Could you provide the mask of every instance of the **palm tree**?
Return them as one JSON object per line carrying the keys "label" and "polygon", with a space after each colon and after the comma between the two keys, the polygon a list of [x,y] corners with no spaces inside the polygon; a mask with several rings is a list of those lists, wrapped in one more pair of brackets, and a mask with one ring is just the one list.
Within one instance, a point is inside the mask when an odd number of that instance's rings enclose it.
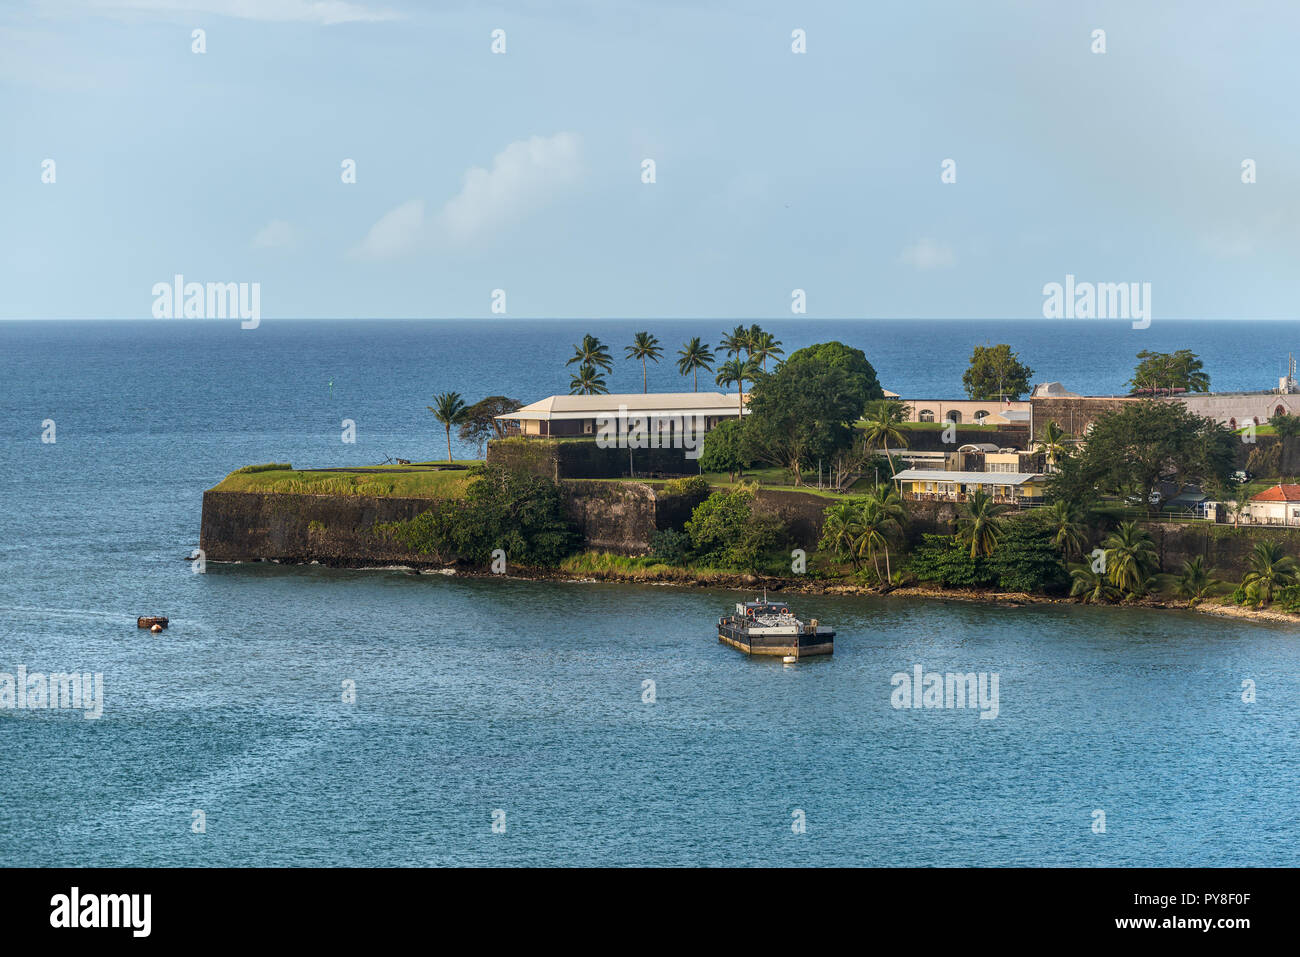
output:
{"label": "palm tree", "polygon": [[1215,569],[1206,567],[1202,556],[1196,556],[1193,560],[1183,562],[1183,569],[1175,584],[1175,594],[1188,600],[1189,607],[1193,607],[1211,594],[1221,582],[1213,576]]}
{"label": "palm tree", "polygon": [[906,520],[906,510],[897,489],[892,486],[879,486],[872,492],[867,494],[862,505],[864,527],[870,524],[876,525],[879,531],[878,542],[884,548],[886,569],[885,583],[893,582],[887,533],[892,530],[901,531],[903,524]]}
{"label": "palm tree", "polygon": [[570,394],[592,395],[597,394],[608,394],[608,389],[605,380],[593,365],[584,363],[580,365],[577,373],[571,376],[570,389]]}
{"label": "palm tree", "polygon": [[1085,603],[1102,603],[1111,601],[1118,597],[1118,590],[1109,583],[1105,574],[1093,570],[1088,563],[1071,567],[1070,574],[1073,581],[1069,593],[1071,597],[1079,597]]}
{"label": "palm tree", "polygon": [[838,556],[848,556],[852,563],[856,573],[860,568],[860,560],[855,547],[859,538],[863,533],[860,521],[860,509],[856,503],[848,502],[840,502],[825,509],[821,539],[818,547],[833,550]]}
{"label": "palm tree", "polygon": [[771,358],[776,358],[784,353],[781,342],[770,333],[763,331],[756,325],[750,328],[749,340],[750,344],[749,351],[751,357],[759,362],[762,370],[766,372],[766,359]]}
{"label": "palm tree", "polygon": [[1136,521],[1122,522],[1102,543],[1107,579],[1126,594],[1137,596],[1145,593],[1150,584],[1151,573],[1158,567],[1159,562],[1154,543],[1149,534],[1138,526]]}
{"label": "palm tree", "polygon": [[739,396],[738,400],[740,413],[743,417],[744,395],[744,383],[753,379],[757,370],[752,360],[742,360],[738,358],[732,358],[718,367],[715,379],[716,384],[725,387],[735,384],[739,386]]}
{"label": "palm tree", "polygon": [[743,325],[737,325],[730,334],[724,335],[720,345],[728,356],[739,356],[741,352],[749,353],[752,347],[750,330],[746,329]]}
{"label": "palm tree", "polygon": [[647,332],[637,332],[634,337],[634,343],[625,349],[627,358],[643,361],[643,393],[648,393],[647,360],[658,362],[663,352],[658,339],[654,336]]}
{"label": "palm tree", "polygon": [[1078,507],[1063,500],[1057,500],[1041,512],[1051,531],[1053,543],[1061,549],[1063,557],[1067,560],[1075,555],[1081,555],[1087,541],[1086,530],[1081,511]]}
{"label": "palm tree", "polygon": [[1038,449],[1045,453],[1049,469],[1054,470],[1059,459],[1068,452],[1064,440],[1069,437],[1054,420],[1049,420],[1044,427],[1042,435],[1037,444]]}
{"label": "palm tree", "polygon": [[1243,579],[1242,583],[1261,600],[1263,605],[1267,606],[1273,598],[1274,590],[1278,587],[1295,584],[1298,574],[1295,560],[1285,555],[1281,546],[1276,541],[1267,540],[1256,543],[1249,559],[1251,570]]}
{"label": "palm tree", "polygon": [[980,487],[975,492],[968,494],[963,514],[959,516],[956,537],[961,543],[970,545],[970,556],[973,560],[978,555],[991,555],[1001,537],[1002,529],[1001,515],[1006,509],[1005,505],[994,503],[993,498]]}
{"label": "palm tree", "polygon": [[607,372],[612,371],[612,361],[610,357],[608,348],[598,338],[589,334],[584,336],[582,343],[574,346],[574,355],[565,365],[579,364],[595,367]]}
{"label": "palm tree", "polygon": [[701,368],[708,372],[713,370],[714,355],[710,347],[702,343],[699,337],[694,337],[678,352],[679,360],[676,367],[683,376],[690,374],[694,376],[694,391],[698,391],[698,372]]}
{"label": "palm tree", "polygon": [[905,413],[902,403],[884,400],[873,404],[866,414],[863,435],[868,446],[882,448],[890,464],[891,477],[896,475],[896,469],[889,451],[889,443],[892,439],[897,446],[906,447],[908,443],[906,436],[900,427]]}
{"label": "palm tree", "polygon": [[461,394],[456,392],[446,392],[434,396],[435,405],[427,407],[444,426],[446,431],[448,455],[447,462],[453,462],[450,441],[450,433],[452,425],[458,425],[465,421],[467,409],[466,403],[462,399]]}

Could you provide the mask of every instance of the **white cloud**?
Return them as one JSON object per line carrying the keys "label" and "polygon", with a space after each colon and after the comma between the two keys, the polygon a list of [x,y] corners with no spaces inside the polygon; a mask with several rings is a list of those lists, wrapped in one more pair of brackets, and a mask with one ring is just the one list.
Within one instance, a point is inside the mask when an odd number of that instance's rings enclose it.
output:
{"label": "white cloud", "polygon": [[903,248],[899,257],[900,261],[919,270],[926,270],[952,267],[956,261],[953,251],[948,245],[929,239],[922,239],[917,242]]}
{"label": "white cloud", "polygon": [[290,223],[277,219],[270,222],[259,230],[252,239],[251,245],[255,248],[290,248],[297,244],[297,232]]}
{"label": "white cloud", "polygon": [[351,257],[366,260],[385,260],[399,257],[412,251],[422,239],[425,227],[424,200],[414,198],[389,211],[374,224],[360,244],[351,251]]}
{"label": "white cloud", "polygon": [[440,237],[460,243],[474,242],[485,238],[504,226],[514,225],[578,180],[581,170],[579,138],[573,133],[561,132],[549,137],[538,136],[512,143],[494,157],[491,168],[473,167],[466,172],[460,192],[444,206],[437,218],[436,231]]}
{"label": "white cloud", "polygon": [[275,22],[302,22],[329,25],[351,22],[369,22],[401,19],[402,15],[392,11],[373,8],[343,0],[91,0],[94,7],[107,11],[166,14],[211,14],[235,18]]}

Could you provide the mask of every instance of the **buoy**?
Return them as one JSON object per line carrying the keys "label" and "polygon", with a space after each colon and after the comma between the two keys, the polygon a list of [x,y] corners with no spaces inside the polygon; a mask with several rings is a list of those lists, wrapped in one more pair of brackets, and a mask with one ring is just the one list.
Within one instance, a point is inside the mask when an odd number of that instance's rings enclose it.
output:
{"label": "buoy", "polygon": [[163,629],[160,624],[155,623],[150,627],[150,631],[155,634],[160,633]]}
{"label": "buoy", "polygon": [[794,656],[787,655],[783,657],[783,663],[788,664],[796,663],[798,659]]}

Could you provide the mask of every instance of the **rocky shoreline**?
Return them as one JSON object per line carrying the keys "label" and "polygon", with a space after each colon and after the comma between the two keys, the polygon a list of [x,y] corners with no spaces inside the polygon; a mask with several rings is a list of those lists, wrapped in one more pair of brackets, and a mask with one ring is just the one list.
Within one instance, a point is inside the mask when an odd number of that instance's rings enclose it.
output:
{"label": "rocky shoreline", "polygon": [[[504,577],[534,581],[603,582],[748,591],[765,588],[768,592],[839,596],[864,596],[935,599],[1014,607],[1039,604],[1081,605],[1076,599],[1024,593],[947,588],[928,584],[906,585],[883,589],[876,586],[822,579],[798,579],[741,574],[713,573],[701,576],[684,569],[674,569],[672,574],[629,573],[611,570],[575,572],[549,568],[515,568],[507,571]],[[1144,598],[1095,607],[1166,609],[1248,621],[1300,625],[1300,615],[1269,609],[1257,609],[1211,600],[1189,607],[1186,602]],[[501,576],[482,569],[436,562],[388,564],[342,560],[322,561],[313,559],[305,561],[275,561],[276,564],[313,564],[331,567],[362,569],[404,570],[417,574],[433,574],[469,578],[496,578]]]}

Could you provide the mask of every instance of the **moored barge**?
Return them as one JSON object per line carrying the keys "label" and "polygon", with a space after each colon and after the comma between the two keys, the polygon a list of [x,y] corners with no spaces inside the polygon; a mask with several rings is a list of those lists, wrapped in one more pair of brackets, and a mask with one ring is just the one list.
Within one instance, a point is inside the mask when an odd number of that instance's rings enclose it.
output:
{"label": "moored barge", "polygon": [[762,655],[798,658],[815,655],[828,655],[833,653],[834,630],[813,619],[806,623],[795,617],[784,602],[769,601],[765,599],[748,602],[737,602],[735,614],[718,619],[718,641],[751,655]]}

